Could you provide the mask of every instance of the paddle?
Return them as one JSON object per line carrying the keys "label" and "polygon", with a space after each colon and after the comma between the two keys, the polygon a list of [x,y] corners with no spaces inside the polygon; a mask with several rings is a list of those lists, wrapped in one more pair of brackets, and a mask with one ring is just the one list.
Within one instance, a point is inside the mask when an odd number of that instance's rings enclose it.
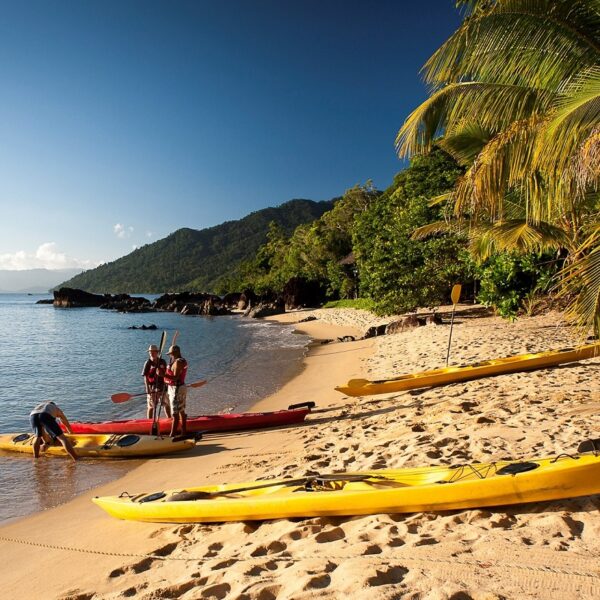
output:
{"label": "paddle", "polygon": [[[159,430],[158,423],[160,418],[160,414],[162,407],[162,401],[158,403],[158,407],[155,411],[155,418],[152,427],[152,435],[159,436]],[[174,334],[172,339],[171,346],[175,345],[178,335],[178,330],[176,330]],[[161,358],[163,347],[161,347],[161,352],[159,355],[159,363]]]}
{"label": "paddle", "polygon": [[[154,396],[153,400],[158,398],[158,392],[157,388],[160,365],[162,354],[167,336],[166,331],[163,330],[160,343],[154,382],[152,392]],[[162,404],[162,398],[160,398],[160,402],[156,402],[153,413],[153,420],[151,428],[151,435],[158,436],[159,432],[158,421]],[[165,391],[161,390],[160,394],[162,395]]]}
{"label": "paddle", "polygon": [[448,345],[446,361],[446,367],[448,367],[453,327],[454,316],[455,314],[456,305],[459,301],[462,287],[461,284],[455,284],[452,289],[451,294],[451,298],[453,305],[451,317],[451,324],[450,328]]}
{"label": "paddle", "polygon": [[[382,481],[392,481],[387,476],[372,474],[328,474],[324,475],[307,476],[297,479],[271,481],[263,484],[247,486],[226,490],[210,492],[200,491],[202,490],[190,491],[184,490],[178,493],[172,495],[169,501],[188,501],[206,499],[211,499],[220,496],[280,486],[287,487],[291,487],[303,485],[310,491],[311,487],[316,484],[321,486],[327,483],[346,482],[355,482],[371,480]],[[140,502],[144,502],[143,498]]]}
{"label": "paddle", "polygon": [[[135,394],[126,393],[116,393],[111,396],[111,400],[115,403],[122,403],[128,401],[133,398],[142,396],[146,395],[146,392],[139,393]],[[201,380],[193,383],[186,384],[187,387],[196,388],[200,387],[206,384],[208,380]]]}

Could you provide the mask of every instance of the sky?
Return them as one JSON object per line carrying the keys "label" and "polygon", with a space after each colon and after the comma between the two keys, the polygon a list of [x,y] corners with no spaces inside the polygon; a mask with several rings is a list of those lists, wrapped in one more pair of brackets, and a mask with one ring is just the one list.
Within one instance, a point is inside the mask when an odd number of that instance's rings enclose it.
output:
{"label": "sky", "polygon": [[324,201],[370,179],[383,190],[404,165],[394,153],[394,139],[406,116],[428,96],[419,72],[423,64],[461,22],[452,0],[216,0],[116,0],[0,1],[3,16],[0,25],[0,269],[91,267],[117,258],[186,226],[201,230],[298,197]]}

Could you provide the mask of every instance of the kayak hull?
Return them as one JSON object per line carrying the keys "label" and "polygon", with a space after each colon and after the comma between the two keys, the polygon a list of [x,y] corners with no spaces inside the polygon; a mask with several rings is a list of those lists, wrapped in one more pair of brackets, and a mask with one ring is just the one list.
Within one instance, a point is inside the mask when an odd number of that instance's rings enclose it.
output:
{"label": "kayak hull", "polygon": [[[207,486],[149,494],[97,497],[92,500],[110,515],[122,519],[152,522],[181,523],[234,521],[323,516],[343,516],[465,509],[561,499],[600,493],[600,456],[581,454],[569,457],[564,455],[557,459],[533,459],[529,464],[535,464],[533,470],[511,474],[502,473],[502,468],[515,462],[464,465],[452,468],[446,466],[336,474],[334,482],[326,483],[329,489],[307,491],[305,485],[297,480],[277,480]],[[192,496],[204,493],[203,499],[173,500],[174,495],[182,493]],[[238,490],[227,497],[227,490]]]}
{"label": "kayak hull", "polygon": [[600,344],[592,344],[568,350],[550,351],[520,355],[504,358],[490,360],[464,366],[449,367],[409,374],[386,380],[374,381],[363,379],[350,380],[345,386],[337,386],[335,390],[350,396],[359,396],[383,394],[427,387],[439,386],[491,376],[546,368],[568,363],[600,356]]}
{"label": "kayak hull", "polygon": [[[187,450],[195,446],[195,441],[190,439],[178,440],[142,435],[117,435],[65,434],[73,445],[78,456],[84,458],[130,458],[165,455]],[[33,454],[33,443],[36,437],[30,433],[23,433],[19,434],[6,434],[0,435],[0,450]],[[48,447],[44,454],[55,456],[68,456],[61,444]]]}
{"label": "kayak hull", "polygon": [[[260,413],[244,413],[187,417],[187,429],[188,433],[201,432],[223,432],[281,426],[302,422],[310,412],[310,408],[302,408]],[[153,422],[151,418],[131,420],[96,422],[75,422],[70,424],[74,433],[97,434],[113,433],[126,434],[150,434]],[[160,434],[167,435],[171,429],[171,419],[163,418],[158,421]]]}

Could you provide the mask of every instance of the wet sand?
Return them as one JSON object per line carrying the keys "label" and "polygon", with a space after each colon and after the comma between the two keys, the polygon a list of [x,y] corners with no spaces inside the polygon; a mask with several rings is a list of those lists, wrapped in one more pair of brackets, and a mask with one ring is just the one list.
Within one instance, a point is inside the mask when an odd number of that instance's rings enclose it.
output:
{"label": "wet sand", "polygon": [[[399,334],[352,342],[312,346],[301,374],[254,408],[260,410],[279,409],[291,403],[312,400],[318,405],[305,424],[284,429],[207,436],[189,456],[152,460],[118,480],[66,504],[0,528],[1,572],[6,597],[91,599],[102,598],[260,598],[425,598],[429,599],[554,598],[600,598],[600,496],[491,509],[411,514],[386,514],[349,518],[317,518],[209,525],[167,525],[124,522],[109,517],[89,501],[93,495],[160,490],[210,482],[234,482],[274,476],[298,477],[309,471],[327,472],[455,463],[573,453],[581,440],[597,436],[600,429],[600,358],[529,373],[517,373],[431,389],[362,398],[347,398],[332,388],[352,377],[383,378],[445,364],[448,326],[425,326]],[[556,313],[512,322],[480,315],[470,307],[460,307],[454,329],[451,363],[458,364],[533,351],[565,347],[581,341]],[[287,314],[275,320],[293,323],[313,313],[318,319],[297,326],[318,340],[360,334],[379,320],[364,311],[323,310]]]}

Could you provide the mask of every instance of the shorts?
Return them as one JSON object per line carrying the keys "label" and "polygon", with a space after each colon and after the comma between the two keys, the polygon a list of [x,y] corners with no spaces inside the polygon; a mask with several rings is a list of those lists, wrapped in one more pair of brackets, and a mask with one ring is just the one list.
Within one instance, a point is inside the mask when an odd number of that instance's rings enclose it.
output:
{"label": "shorts", "polygon": [[55,418],[53,418],[49,413],[39,413],[30,415],[30,422],[32,429],[37,437],[42,437],[42,430],[43,428],[53,440],[64,433],[58,424]]}
{"label": "shorts", "polygon": [[185,412],[186,405],[187,389],[185,385],[179,386],[168,386],[168,397],[172,413],[174,415],[177,413]]}
{"label": "shorts", "polygon": [[147,408],[155,408],[160,403],[163,407],[167,407],[168,405],[167,390],[166,390],[148,393],[147,392],[146,398],[147,396]]}

